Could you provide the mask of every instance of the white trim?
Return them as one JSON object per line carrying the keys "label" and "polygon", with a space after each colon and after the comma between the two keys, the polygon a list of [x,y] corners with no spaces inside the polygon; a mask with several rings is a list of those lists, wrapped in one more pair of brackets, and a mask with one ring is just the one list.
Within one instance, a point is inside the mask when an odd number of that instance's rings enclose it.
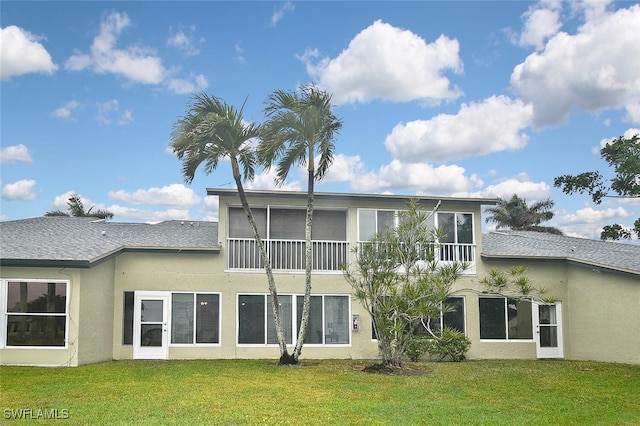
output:
{"label": "white trim", "polygon": [[[533,326],[535,330],[534,337],[536,345],[536,356],[540,359],[564,358],[564,345],[562,325],[562,306],[561,302],[547,304],[543,303],[534,303],[535,309],[533,309],[533,317],[534,319]],[[541,347],[540,336],[539,307],[544,305],[555,306],[555,312],[556,320],[555,324],[546,324],[545,327],[555,327],[556,331],[557,347]]]}
{"label": "white trim", "polygon": [[[133,359],[168,359],[169,338],[171,326],[171,292],[167,291],[135,291],[134,298]],[[163,326],[161,338],[162,343],[160,347],[147,348],[140,345],[140,330],[141,326],[140,319],[140,310],[142,299],[147,300],[162,300],[163,304],[163,315],[162,326]]]}

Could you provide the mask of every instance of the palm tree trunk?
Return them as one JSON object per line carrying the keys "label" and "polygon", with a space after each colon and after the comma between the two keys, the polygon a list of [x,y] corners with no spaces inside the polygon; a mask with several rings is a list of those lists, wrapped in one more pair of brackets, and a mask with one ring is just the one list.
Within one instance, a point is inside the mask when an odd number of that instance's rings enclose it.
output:
{"label": "palm tree trunk", "polygon": [[291,364],[292,356],[288,354],[286,343],[286,339],[280,312],[280,308],[276,286],[269,258],[266,251],[258,230],[256,223],[245,194],[239,169],[236,158],[231,158],[233,176],[238,190],[241,203],[253,232],[264,266],[267,277],[268,285],[271,297],[271,302],[278,342],[280,350],[280,357],[279,364]]}
{"label": "palm tree trunk", "polygon": [[314,186],[315,174],[313,153],[310,148],[309,163],[307,201],[307,208],[305,228],[305,289],[303,305],[302,319],[298,336],[292,356],[297,362],[302,350],[302,348],[306,335],[310,312],[311,282],[312,260],[312,243],[311,239],[314,196]]}

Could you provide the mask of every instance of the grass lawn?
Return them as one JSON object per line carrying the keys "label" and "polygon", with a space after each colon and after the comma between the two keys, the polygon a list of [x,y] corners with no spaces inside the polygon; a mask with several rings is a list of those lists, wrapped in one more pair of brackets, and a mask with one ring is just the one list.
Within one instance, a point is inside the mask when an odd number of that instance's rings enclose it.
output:
{"label": "grass lawn", "polygon": [[119,361],[67,368],[0,367],[0,422],[6,422],[13,410],[32,409],[31,417],[38,415],[38,409],[57,409],[60,416],[67,412],[67,420],[45,420],[38,423],[75,424],[267,424],[377,425],[450,424],[516,425],[521,424],[599,424],[640,425],[640,366],[574,361],[475,361],[459,363],[412,363],[406,364],[426,371],[423,375],[394,376],[365,373],[357,369],[364,363],[347,360],[304,360],[302,366],[278,368],[273,360],[197,360],[193,361]]}

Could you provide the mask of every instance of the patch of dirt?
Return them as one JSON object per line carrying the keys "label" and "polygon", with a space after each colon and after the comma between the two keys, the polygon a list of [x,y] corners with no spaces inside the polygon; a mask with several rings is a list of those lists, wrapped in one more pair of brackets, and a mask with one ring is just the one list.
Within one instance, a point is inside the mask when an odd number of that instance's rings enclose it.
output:
{"label": "patch of dirt", "polygon": [[427,370],[416,366],[405,366],[399,367],[387,366],[377,363],[379,364],[365,365],[360,364],[351,366],[353,370],[360,371],[367,373],[388,375],[397,376],[422,376],[431,372]]}

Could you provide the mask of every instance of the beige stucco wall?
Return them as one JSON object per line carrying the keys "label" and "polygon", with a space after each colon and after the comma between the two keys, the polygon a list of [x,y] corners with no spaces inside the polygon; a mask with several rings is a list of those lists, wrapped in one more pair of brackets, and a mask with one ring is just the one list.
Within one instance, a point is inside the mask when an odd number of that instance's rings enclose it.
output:
{"label": "beige stucco wall", "polygon": [[114,276],[115,260],[111,259],[89,269],[81,270],[82,284],[80,291],[78,334],[78,364],[83,364],[111,360],[112,356],[114,285]]}
{"label": "beige stucco wall", "polygon": [[67,347],[51,349],[8,347],[0,349],[0,364],[5,365],[67,366],[78,366],[78,325],[80,321],[80,293],[82,278],[80,270],[75,269],[45,268],[1,267],[0,272],[0,278],[7,279],[69,280],[68,302],[68,318]]}

